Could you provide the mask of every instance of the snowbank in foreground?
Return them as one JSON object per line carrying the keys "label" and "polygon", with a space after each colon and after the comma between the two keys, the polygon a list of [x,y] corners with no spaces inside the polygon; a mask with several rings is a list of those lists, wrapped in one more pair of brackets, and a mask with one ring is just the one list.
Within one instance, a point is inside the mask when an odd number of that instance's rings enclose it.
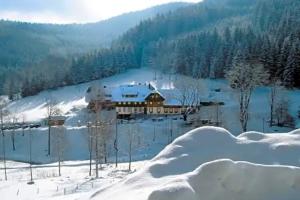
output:
{"label": "snowbank in foreground", "polygon": [[[211,200],[223,199],[228,200],[236,199],[243,200],[262,199],[266,200],[299,199],[300,193],[300,167],[295,167],[283,166],[281,165],[300,166],[300,130],[285,134],[263,134],[255,132],[244,133],[238,137],[235,137],[227,131],[221,128],[205,127],[194,130],[175,140],[172,144],[168,146],[143,169],[122,182],[100,191],[94,194],[91,199],[102,199],[119,200],[124,199],[147,200],[194,200],[198,199]],[[234,162],[230,160],[239,161],[248,161],[246,162]]]}

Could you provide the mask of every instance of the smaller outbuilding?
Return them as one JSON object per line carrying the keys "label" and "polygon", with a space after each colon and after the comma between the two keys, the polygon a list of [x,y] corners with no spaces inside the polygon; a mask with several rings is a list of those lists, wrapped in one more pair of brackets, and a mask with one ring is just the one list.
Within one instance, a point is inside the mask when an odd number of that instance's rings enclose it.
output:
{"label": "smaller outbuilding", "polygon": [[47,118],[47,124],[50,126],[62,126],[64,125],[67,118],[67,117],[59,115],[55,115],[57,116],[51,116],[49,120]]}

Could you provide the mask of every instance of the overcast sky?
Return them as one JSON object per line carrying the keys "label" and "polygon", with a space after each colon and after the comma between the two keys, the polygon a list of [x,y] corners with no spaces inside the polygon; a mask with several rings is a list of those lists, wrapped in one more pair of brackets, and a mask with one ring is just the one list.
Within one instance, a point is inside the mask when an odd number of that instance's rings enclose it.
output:
{"label": "overcast sky", "polygon": [[[153,6],[166,3],[173,2],[172,0],[0,0],[0,18],[21,21],[52,23],[76,23],[93,22],[109,18],[124,13],[144,9]],[[198,2],[201,0],[184,0],[187,2]]]}

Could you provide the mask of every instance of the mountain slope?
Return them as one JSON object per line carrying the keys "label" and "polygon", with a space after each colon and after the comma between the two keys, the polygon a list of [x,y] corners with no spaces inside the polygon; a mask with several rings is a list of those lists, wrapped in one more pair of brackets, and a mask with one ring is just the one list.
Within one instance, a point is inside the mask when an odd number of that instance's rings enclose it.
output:
{"label": "mountain slope", "polygon": [[156,16],[154,15],[165,13],[190,4],[186,3],[171,3],[139,11],[125,14],[103,21],[95,23],[83,24],[56,25],[50,24],[35,24],[7,21],[0,21],[0,66],[11,67],[17,67],[24,66],[39,62],[49,55],[67,56],[76,53],[82,53],[105,46],[110,45],[111,41],[119,36],[130,28],[138,24],[142,20]]}
{"label": "mountain slope", "polygon": [[[4,76],[3,92],[11,96],[17,92],[23,96],[33,95],[45,89],[91,81],[116,74],[132,68],[146,67],[158,69],[168,73],[178,73],[199,78],[224,78],[228,70],[239,63],[252,63],[263,65],[270,78],[269,82],[280,81],[288,88],[300,87],[300,24],[299,17],[300,1],[295,0],[207,0],[200,3],[180,8],[172,12],[158,15],[150,19],[145,20],[129,30],[110,46],[73,59],[65,64],[54,64],[58,69],[45,65],[45,69],[39,70],[41,65],[37,64],[31,70],[18,72]],[[47,70],[47,77],[43,77],[43,72]],[[55,59],[51,59],[52,66]],[[59,51],[59,46],[54,50]],[[29,78],[27,74],[33,74]]]}

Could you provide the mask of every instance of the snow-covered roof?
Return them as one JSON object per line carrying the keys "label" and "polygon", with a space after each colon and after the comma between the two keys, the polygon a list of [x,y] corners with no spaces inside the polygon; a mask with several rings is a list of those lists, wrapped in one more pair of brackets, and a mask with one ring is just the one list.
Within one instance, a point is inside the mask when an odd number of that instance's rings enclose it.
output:
{"label": "snow-covered roof", "polygon": [[142,84],[141,83],[137,84],[133,84],[121,85],[117,87],[107,87],[103,88],[103,89],[105,93],[105,99],[114,102],[145,102],[145,99],[152,93],[156,93],[160,95],[165,99],[164,104],[165,105],[172,105],[179,106],[182,104],[179,100],[179,91],[176,89],[156,89],[152,84],[146,83]]}
{"label": "snow-covered roof", "polygon": [[66,116],[58,115],[53,115],[55,116],[51,116],[50,119],[50,120],[59,121],[64,121],[68,118]]}
{"label": "snow-covered roof", "polygon": [[181,104],[182,103],[178,100],[180,99],[179,96],[179,91],[175,89],[162,89],[158,91],[160,92],[160,94],[165,98],[164,105],[180,106]]}
{"label": "snow-covered roof", "polygon": [[155,88],[152,86],[148,84],[136,84],[132,85],[122,85],[111,90],[111,100],[114,102],[144,102],[146,97],[150,94],[154,92],[155,92]]}

